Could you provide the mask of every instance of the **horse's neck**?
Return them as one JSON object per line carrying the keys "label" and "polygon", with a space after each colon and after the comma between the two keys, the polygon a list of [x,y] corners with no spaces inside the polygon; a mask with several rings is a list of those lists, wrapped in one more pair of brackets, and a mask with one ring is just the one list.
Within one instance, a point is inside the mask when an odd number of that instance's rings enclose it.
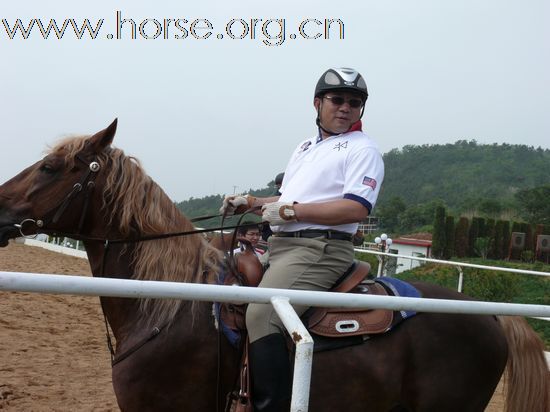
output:
{"label": "horse's neck", "polygon": [[[133,245],[125,246],[121,244],[111,245],[106,248],[103,244],[97,242],[85,243],[85,245],[91,270],[94,277],[131,279],[133,273],[131,253],[133,249]],[[123,298],[110,298],[100,297],[102,309],[117,340],[122,340],[128,332],[126,330],[129,325],[135,324],[139,313],[136,300]]]}
{"label": "horse's neck", "polygon": [[[169,325],[157,324],[151,324],[141,316],[137,299],[100,297],[101,306],[118,344],[129,344],[136,339],[140,339],[154,328],[165,328]],[[134,272],[132,254],[134,245],[113,244],[106,250],[103,244],[96,242],[85,245],[92,273],[94,277],[131,279]],[[213,320],[211,316],[211,308],[209,303],[198,303],[192,306],[190,301],[176,317],[173,322],[178,324],[177,329],[194,330],[190,337],[200,339],[206,335],[211,334],[215,335],[215,330]]]}

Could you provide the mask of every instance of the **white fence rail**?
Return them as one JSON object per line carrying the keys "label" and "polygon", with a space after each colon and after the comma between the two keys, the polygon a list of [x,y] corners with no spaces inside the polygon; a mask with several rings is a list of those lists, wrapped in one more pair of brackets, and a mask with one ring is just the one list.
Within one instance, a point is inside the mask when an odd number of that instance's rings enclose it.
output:
{"label": "white fence rail", "polygon": [[205,301],[271,303],[271,297],[278,296],[288,298],[292,304],[321,307],[356,308],[383,308],[395,310],[413,310],[425,312],[535,316],[550,317],[550,306],[544,305],[502,303],[385,296],[372,296],[366,295],[264,288],[210,285],[157,281],[145,281],[48,274],[33,274],[18,272],[0,272],[0,290],[11,291],[119,297],[138,298],[163,298]]}
{"label": "white fence rail", "polygon": [[67,247],[60,244],[51,243],[35,239],[27,238],[18,238],[17,241],[18,243],[22,243],[29,246],[38,247],[55,252],[71,256],[87,259],[87,255],[85,251],[74,248]]}
{"label": "white fence rail", "polygon": [[356,248],[355,251],[361,253],[367,253],[376,255],[407,259],[442,264],[463,267],[467,267],[491,270],[525,274],[550,277],[550,273],[546,272],[535,271],[511,268],[481,265],[464,262],[459,262],[418,257],[396,254],[381,252],[373,250]]}
{"label": "white fence rail", "polygon": [[289,303],[300,305],[357,308],[382,308],[396,310],[412,310],[424,312],[511,315],[550,317],[550,306],[480,302],[364,295],[278,289],[177,283],[173,282],[144,281],[44,274],[33,274],[17,272],[0,272],[0,291],[10,291],[119,297],[138,298],[171,298],[204,301],[272,303],[281,318],[290,335],[299,337],[296,353],[291,412],[305,412],[308,408],[309,390],[312,356],[312,339]]}

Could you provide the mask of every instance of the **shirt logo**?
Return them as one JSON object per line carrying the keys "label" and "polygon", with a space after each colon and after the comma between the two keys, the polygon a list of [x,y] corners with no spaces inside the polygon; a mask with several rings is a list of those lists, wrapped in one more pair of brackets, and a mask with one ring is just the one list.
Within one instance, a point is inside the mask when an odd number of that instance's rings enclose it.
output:
{"label": "shirt logo", "polygon": [[362,184],[372,188],[372,190],[375,190],[377,185],[377,183],[375,179],[365,176],[363,179]]}
{"label": "shirt logo", "polygon": [[333,149],[337,149],[339,152],[342,149],[347,149],[348,143],[348,141],[346,141],[342,143],[337,143],[333,148]]}
{"label": "shirt logo", "polygon": [[303,152],[307,150],[311,144],[311,141],[308,141],[304,143],[300,148],[300,152]]}

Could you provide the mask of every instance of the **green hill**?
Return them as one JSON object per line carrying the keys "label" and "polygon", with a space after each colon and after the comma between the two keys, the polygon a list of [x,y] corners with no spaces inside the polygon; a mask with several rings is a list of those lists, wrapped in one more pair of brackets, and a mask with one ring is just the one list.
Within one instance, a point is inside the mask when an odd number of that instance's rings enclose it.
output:
{"label": "green hill", "polygon": [[394,149],[384,155],[386,175],[379,204],[383,204],[393,197],[399,196],[410,206],[436,199],[440,199],[453,209],[467,209],[470,203],[485,199],[498,199],[505,203],[511,203],[516,192],[523,189],[550,184],[550,150],[537,149],[523,145],[496,144],[490,145],[481,145],[474,141],[461,140],[453,144],[439,145],[405,146],[402,150]]}

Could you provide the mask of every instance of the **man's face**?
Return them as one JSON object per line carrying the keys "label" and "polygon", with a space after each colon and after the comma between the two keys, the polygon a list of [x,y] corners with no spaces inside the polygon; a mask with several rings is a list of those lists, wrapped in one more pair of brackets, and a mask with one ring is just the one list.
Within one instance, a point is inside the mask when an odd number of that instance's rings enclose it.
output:
{"label": "man's face", "polygon": [[254,229],[252,230],[248,230],[245,235],[245,238],[250,242],[252,246],[256,246],[258,244],[260,237],[260,233],[258,229]]}
{"label": "man's face", "polygon": [[319,112],[322,127],[334,133],[344,133],[356,122],[360,119],[361,109],[363,104],[359,95],[352,92],[327,92],[322,98],[314,98],[314,105]]}

